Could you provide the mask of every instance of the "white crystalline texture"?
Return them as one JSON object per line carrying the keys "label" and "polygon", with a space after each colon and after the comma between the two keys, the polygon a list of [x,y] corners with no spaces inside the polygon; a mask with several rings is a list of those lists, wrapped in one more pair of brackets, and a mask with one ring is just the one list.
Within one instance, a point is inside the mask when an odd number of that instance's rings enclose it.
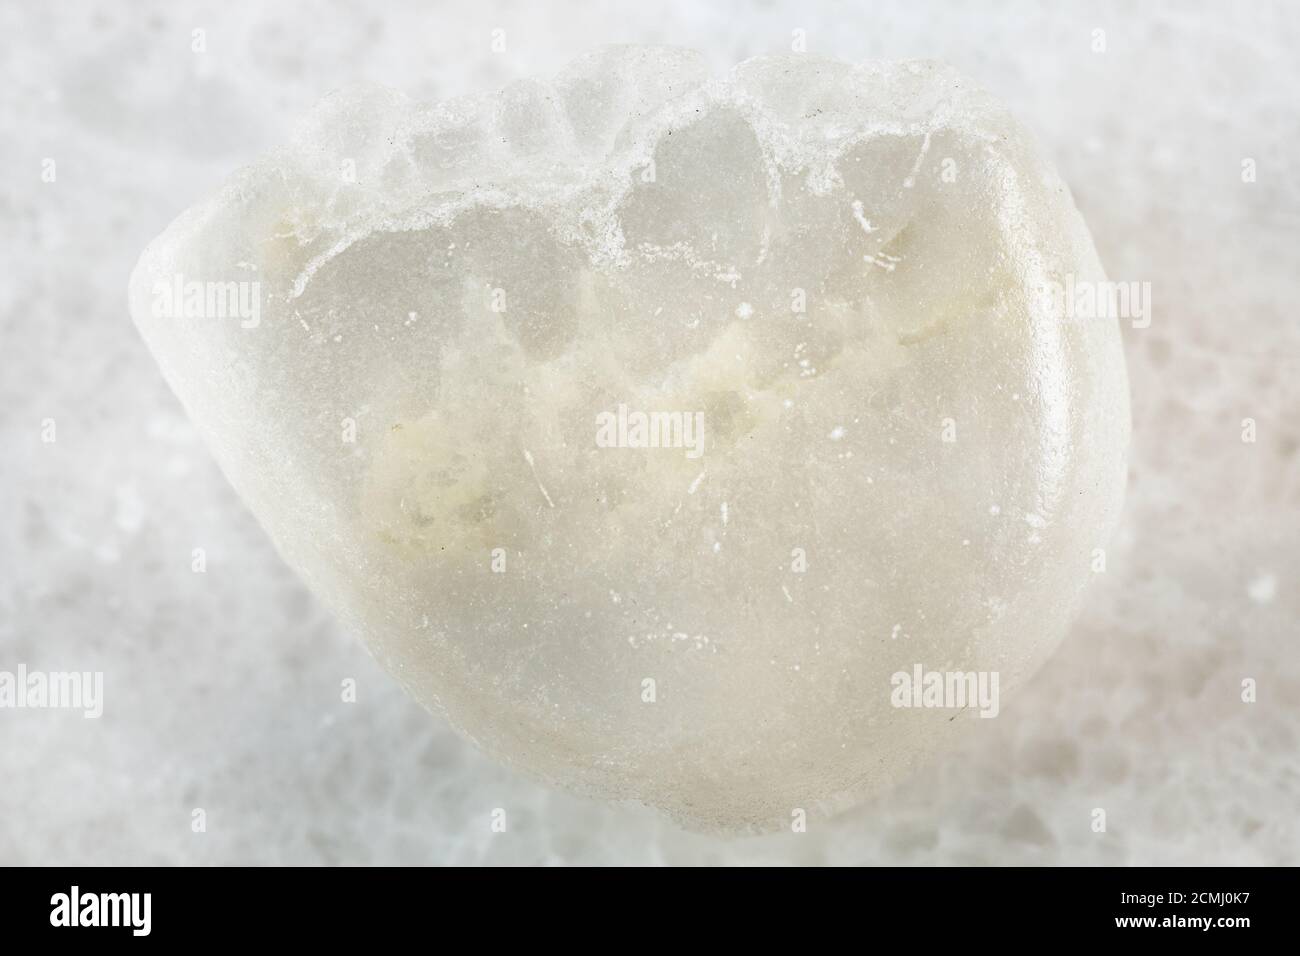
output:
{"label": "white crystalline texture", "polygon": [[[133,317],[229,477],[292,565],[414,696],[497,757],[546,780],[607,797],[647,801],[693,827],[729,829],[789,826],[792,811],[840,808],[898,780],[975,720],[950,710],[893,707],[891,675],[915,668],[999,673],[1002,701],[1060,642],[1121,506],[1128,428],[1127,380],[1116,322],[1064,319],[1045,306],[1044,283],[1104,279],[1092,242],[1064,184],[1002,107],[949,68],[928,61],[853,65],[802,56],[754,58],[718,80],[688,51],[615,48],[586,56],[555,79],[428,107],[384,89],[330,95],[291,141],[179,218],[144,254],[130,285]],[[628,411],[703,413],[703,455],[686,448],[602,447],[597,416]],[[167,311],[163,286],[256,281],[258,316]]]}

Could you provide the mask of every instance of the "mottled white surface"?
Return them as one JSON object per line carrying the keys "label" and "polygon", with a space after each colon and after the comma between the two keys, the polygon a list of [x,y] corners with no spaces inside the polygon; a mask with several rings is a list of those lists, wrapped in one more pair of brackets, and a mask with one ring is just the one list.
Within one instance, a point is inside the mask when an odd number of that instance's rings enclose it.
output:
{"label": "mottled white surface", "polygon": [[[537,8],[481,4],[368,13],[344,5],[79,6],[10,5],[0,17],[4,238],[0,491],[0,665],[104,670],[107,700],[99,722],[60,712],[0,710],[0,862],[517,862],[1296,863],[1300,694],[1296,580],[1300,505],[1300,325],[1294,317],[1300,190],[1291,168],[1300,149],[1297,14],[1285,4],[1253,4],[1237,13],[1194,5],[1003,13],[902,4],[873,6],[871,15],[808,5]],[[1053,661],[967,747],[865,808],[797,834],[725,841],[681,832],[646,810],[606,808],[537,787],[494,765],[427,717],[306,594],[212,464],[126,318],[124,284],[137,252],[181,208],[283,137],[282,130],[330,88],[370,78],[432,100],[554,70],[597,41],[667,42],[703,49],[716,69],[759,52],[786,50],[792,29],[806,29],[809,49],[852,60],[926,55],[948,60],[1002,98],[1037,136],[1072,188],[1111,277],[1153,282],[1153,325],[1125,331],[1134,402],[1134,443],[1126,520],[1079,623]],[[359,680],[359,703],[338,702],[343,677]],[[191,548],[208,549],[208,574],[190,573]],[[41,419],[58,420],[58,443],[40,443]],[[190,52],[192,28],[208,30],[208,53]],[[57,183],[40,182],[42,158],[58,159]],[[1259,681],[1258,703],[1240,701],[1244,677]],[[190,832],[192,808],[208,811],[207,833]],[[508,810],[509,831],[489,831],[496,807]],[[1257,421],[1258,442],[1242,443],[1242,418]],[[1257,160],[1258,182],[1241,182],[1244,157]],[[1107,809],[1107,833],[1091,831],[1094,807]],[[492,29],[506,30],[507,52],[490,52]],[[1093,29],[1106,30],[1107,52],[1092,53]]]}

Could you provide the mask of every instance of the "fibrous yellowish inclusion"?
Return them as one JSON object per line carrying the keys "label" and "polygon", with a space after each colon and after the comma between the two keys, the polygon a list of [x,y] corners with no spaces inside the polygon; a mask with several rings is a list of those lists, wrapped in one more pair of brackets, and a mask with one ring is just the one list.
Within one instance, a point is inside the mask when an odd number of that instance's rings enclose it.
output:
{"label": "fibrous yellowish inclusion", "polygon": [[[573,507],[570,501],[597,493],[605,516],[629,524],[661,521],[702,472],[722,477],[777,458],[788,437],[782,412],[812,403],[833,406],[872,382],[877,388],[909,361],[906,347],[928,342],[958,325],[995,321],[1016,289],[1004,270],[956,262],[931,254],[934,263],[953,274],[938,282],[912,266],[929,252],[906,227],[879,254],[893,269],[862,265],[865,295],[856,303],[828,284],[812,312],[730,320],[704,350],[688,354],[648,379],[619,363],[617,355],[636,350],[635,341],[611,347],[612,330],[600,329],[596,316],[583,317],[563,354],[547,360],[530,354],[499,315],[484,319],[469,339],[444,353],[438,405],[421,416],[392,422],[378,443],[362,489],[361,515],[380,541],[410,559],[478,560],[484,549],[501,546],[527,551],[540,527],[539,508]],[[704,455],[697,459],[676,448],[596,452],[593,409],[611,410],[614,405],[703,415]],[[481,401],[484,388],[495,398]]]}
{"label": "fibrous yellowish inclusion", "polygon": [[[411,558],[441,555],[450,560],[478,557],[486,547],[527,548],[537,509],[568,506],[570,498],[599,491],[610,513],[622,512],[626,520],[651,520],[673,506],[703,470],[721,473],[740,467],[779,439],[782,408],[809,386],[811,375],[793,350],[781,370],[757,342],[754,330],[737,320],[726,326],[709,348],[670,368],[659,385],[631,384],[600,343],[581,342],[556,361],[535,361],[513,348],[505,361],[495,349],[489,362],[479,352],[447,358],[438,407],[417,418],[393,422],[378,443],[363,485],[360,513],[379,540]],[[700,413],[705,424],[702,457],[692,457],[684,447],[596,450],[598,394],[634,408]],[[487,404],[472,397],[476,390],[493,384],[506,400]],[[598,378],[574,378],[573,369],[602,370]],[[517,484],[514,479],[523,471],[533,472],[534,481]],[[836,357],[823,353],[822,361],[833,365]]]}

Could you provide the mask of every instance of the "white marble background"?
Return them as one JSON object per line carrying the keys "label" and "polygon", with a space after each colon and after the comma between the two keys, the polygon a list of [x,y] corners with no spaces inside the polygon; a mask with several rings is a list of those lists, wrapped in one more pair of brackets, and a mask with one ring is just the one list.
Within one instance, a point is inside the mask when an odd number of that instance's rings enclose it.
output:
{"label": "white marble background", "polygon": [[[615,3],[23,2],[0,6],[0,668],[103,670],[107,708],[99,721],[62,711],[0,710],[0,863],[861,863],[1294,864],[1300,861],[1300,322],[1296,310],[1300,278],[1300,6],[1290,2],[1085,4],[717,2]],[[1153,325],[1125,331],[1133,388],[1135,432],[1127,519],[1080,622],[1057,657],[972,745],[865,808],[798,834],[726,840],[680,832],[645,809],[604,807],[542,788],[492,764],[409,701],[289,573],[198,441],[128,321],[125,282],[139,250],[177,213],[281,138],[287,125],[330,88],[371,78],[430,100],[555,70],[595,42],[661,42],[700,48],[721,69],[752,54],[788,50],[792,29],[806,29],[810,51],[849,58],[944,57],[1002,97],[1035,132],[1070,182],[1112,277],[1153,283]],[[490,833],[491,808],[509,808],[510,831]],[[358,679],[359,703],[339,703],[339,681]],[[208,551],[208,573],[191,573],[191,548]],[[194,807],[207,810],[207,833],[190,831]],[[1092,808],[1107,809],[1107,833],[1091,830]],[[192,29],[207,30],[207,53],[191,52]],[[490,52],[492,29],[506,30],[507,52]],[[42,159],[57,160],[57,182],[41,182]],[[1258,702],[1240,700],[1245,677],[1258,681]],[[40,441],[44,418],[57,420],[57,442]],[[1257,421],[1258,441],[1242,442],[1242,418]],[[1257,182],[1242,183],[1242,159],[1256,160]],[[1106,52],[1092,52],[1093,29],[1106,30]]]}

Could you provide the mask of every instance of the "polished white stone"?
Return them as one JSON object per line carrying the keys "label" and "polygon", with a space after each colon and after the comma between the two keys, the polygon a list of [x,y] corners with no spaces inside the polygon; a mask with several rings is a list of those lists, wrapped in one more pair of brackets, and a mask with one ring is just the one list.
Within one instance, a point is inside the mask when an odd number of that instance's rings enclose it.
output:
{"label": "polished white stone", "polygon": [[713,79],[700,54],[654,47],[610,47],[582,57],[551,81],[524,80],[496,93],[428,107],[374,87],[332,94],[291,140],[183,215],[144,252],[130,285],[134,320],[225,471],[290,563],[414,696],[493,755],[546,781],[602,796],[642,800],[702,829],[781,828],[799,813],[844,808],[903,778],[965,726],[954,718],[999,713],[1000,700],[958,698],[891,692],[915,668],[980,675],[978,686],[1006,692],[1032,674],[1061,640],[1120,512],[1129,429],[1128,386],[1116,319],[1069,316],[1043,290],[1094,286],[1105,278],[1069,191],[1003,107],[953,70],[934,62],[848,64],[806,55],[759,57]]}

